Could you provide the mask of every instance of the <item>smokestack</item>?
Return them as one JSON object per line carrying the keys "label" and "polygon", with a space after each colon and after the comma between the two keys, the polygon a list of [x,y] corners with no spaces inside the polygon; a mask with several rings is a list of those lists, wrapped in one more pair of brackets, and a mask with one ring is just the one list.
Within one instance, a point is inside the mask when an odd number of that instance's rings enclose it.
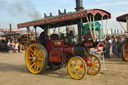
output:
{"label": "smokestack", "polygon": [[83,9],[83,0],[76,0],[76,9],[75,7],[76,11],[83,11],[84,7]]}
{"label": "smokestack", "polygon": [[[78,43],[80,44],[82,40],[82,35],[83,23],[83,19],[82,18],[78,20],[80,21],[77,23],[78,29],[78,40],[79,42]],[[82,11],[83,11],[84,7],[83,9],[83,0],[76,0],[76,8],[75,8],[77,12]]]}
{"label": "smokestack", "polygon": [[10,23],[9,27],[10,29],[10,34],[12,31],[12,25]]}
{"label": "smokestack", "polygon": [[111,35],[113,35],[113,31],[111,27]]}

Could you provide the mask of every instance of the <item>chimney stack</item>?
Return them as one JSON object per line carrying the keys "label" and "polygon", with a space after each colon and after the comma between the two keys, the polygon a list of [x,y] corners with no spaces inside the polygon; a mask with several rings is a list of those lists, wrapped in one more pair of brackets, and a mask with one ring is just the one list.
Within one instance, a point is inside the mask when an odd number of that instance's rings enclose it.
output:
{"label": "chimney stack", "polygon": [[12,25],[10,23],[9,27],[10,29],[10,34],[12,31]]}
{"label": "chimney stack", "polygon": [[76,0],[76,9],[75,7],[76,11],[83,11],[84,7],[83,9],[83,0]]}

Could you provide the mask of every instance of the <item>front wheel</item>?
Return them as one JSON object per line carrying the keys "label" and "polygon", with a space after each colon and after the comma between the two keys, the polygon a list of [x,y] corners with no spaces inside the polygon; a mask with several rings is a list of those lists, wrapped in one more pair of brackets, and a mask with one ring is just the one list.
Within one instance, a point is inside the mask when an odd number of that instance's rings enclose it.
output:
{"label": "front wheel", "polygon": [[122,43],[121,50],[121,56],[124,61],[128,61],[128,40],[126,40]]}
{"label": "front wheel", "polygon": [[32,44],[30,45],[29,45],[26,51],[25,58],[25,62],[28,69],[31,73],[36,74],[43,72],[46,70],[48,62],[48,55],[46,50],[44,46],[40,44]]}
{"label": "front wheel", "polygon": [[87,62],[89,65],[87,67],[87,73],[90,75],[95,75],[99,73],[101,68],[101,64],[100,60],[97,56],[93,55],[89,55],[87,58]]}
{"label": "front wheel", "polygon": [[76,56],[77,57],[73,57],[68,61],[68,65],[67,68],[68,72],[71,77],[72,78],[78,80],[82,79],[85,75],[87,71],[86,64],[84,60],[80,57]]}

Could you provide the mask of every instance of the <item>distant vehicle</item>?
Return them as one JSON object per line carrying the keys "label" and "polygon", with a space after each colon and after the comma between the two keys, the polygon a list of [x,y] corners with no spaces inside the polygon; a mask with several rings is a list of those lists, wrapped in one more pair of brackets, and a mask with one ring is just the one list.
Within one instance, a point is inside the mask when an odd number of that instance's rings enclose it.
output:
{"label": "distant vehicle", "polygon": [[[123,14],[125,15],[122,15],[116,18],[117,22],[118,20],[120,24],[122,28],[125,32],[125,36],[124,34],[125,39],[122,41],[121,46],[121,56],[123,60],[128,61],[128,14]],[[125,29],[121,23],[120,22],[125,22],[126,24],[126,31]]]}

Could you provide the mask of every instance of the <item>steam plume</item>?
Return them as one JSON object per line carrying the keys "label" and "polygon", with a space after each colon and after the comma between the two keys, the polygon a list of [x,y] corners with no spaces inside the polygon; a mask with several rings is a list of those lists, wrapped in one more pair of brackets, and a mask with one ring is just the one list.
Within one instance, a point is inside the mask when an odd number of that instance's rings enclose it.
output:
{"label": "steam plume", "polygon": [[29,17],[33,20],[41,18],[41,15],[38,10],[35,9],[37,8],[35,8],[30,0],[0,0],[0,9],[2,9],[6,11],[6,12],[12,16],[22,16],[20,17],[25,16]]}

